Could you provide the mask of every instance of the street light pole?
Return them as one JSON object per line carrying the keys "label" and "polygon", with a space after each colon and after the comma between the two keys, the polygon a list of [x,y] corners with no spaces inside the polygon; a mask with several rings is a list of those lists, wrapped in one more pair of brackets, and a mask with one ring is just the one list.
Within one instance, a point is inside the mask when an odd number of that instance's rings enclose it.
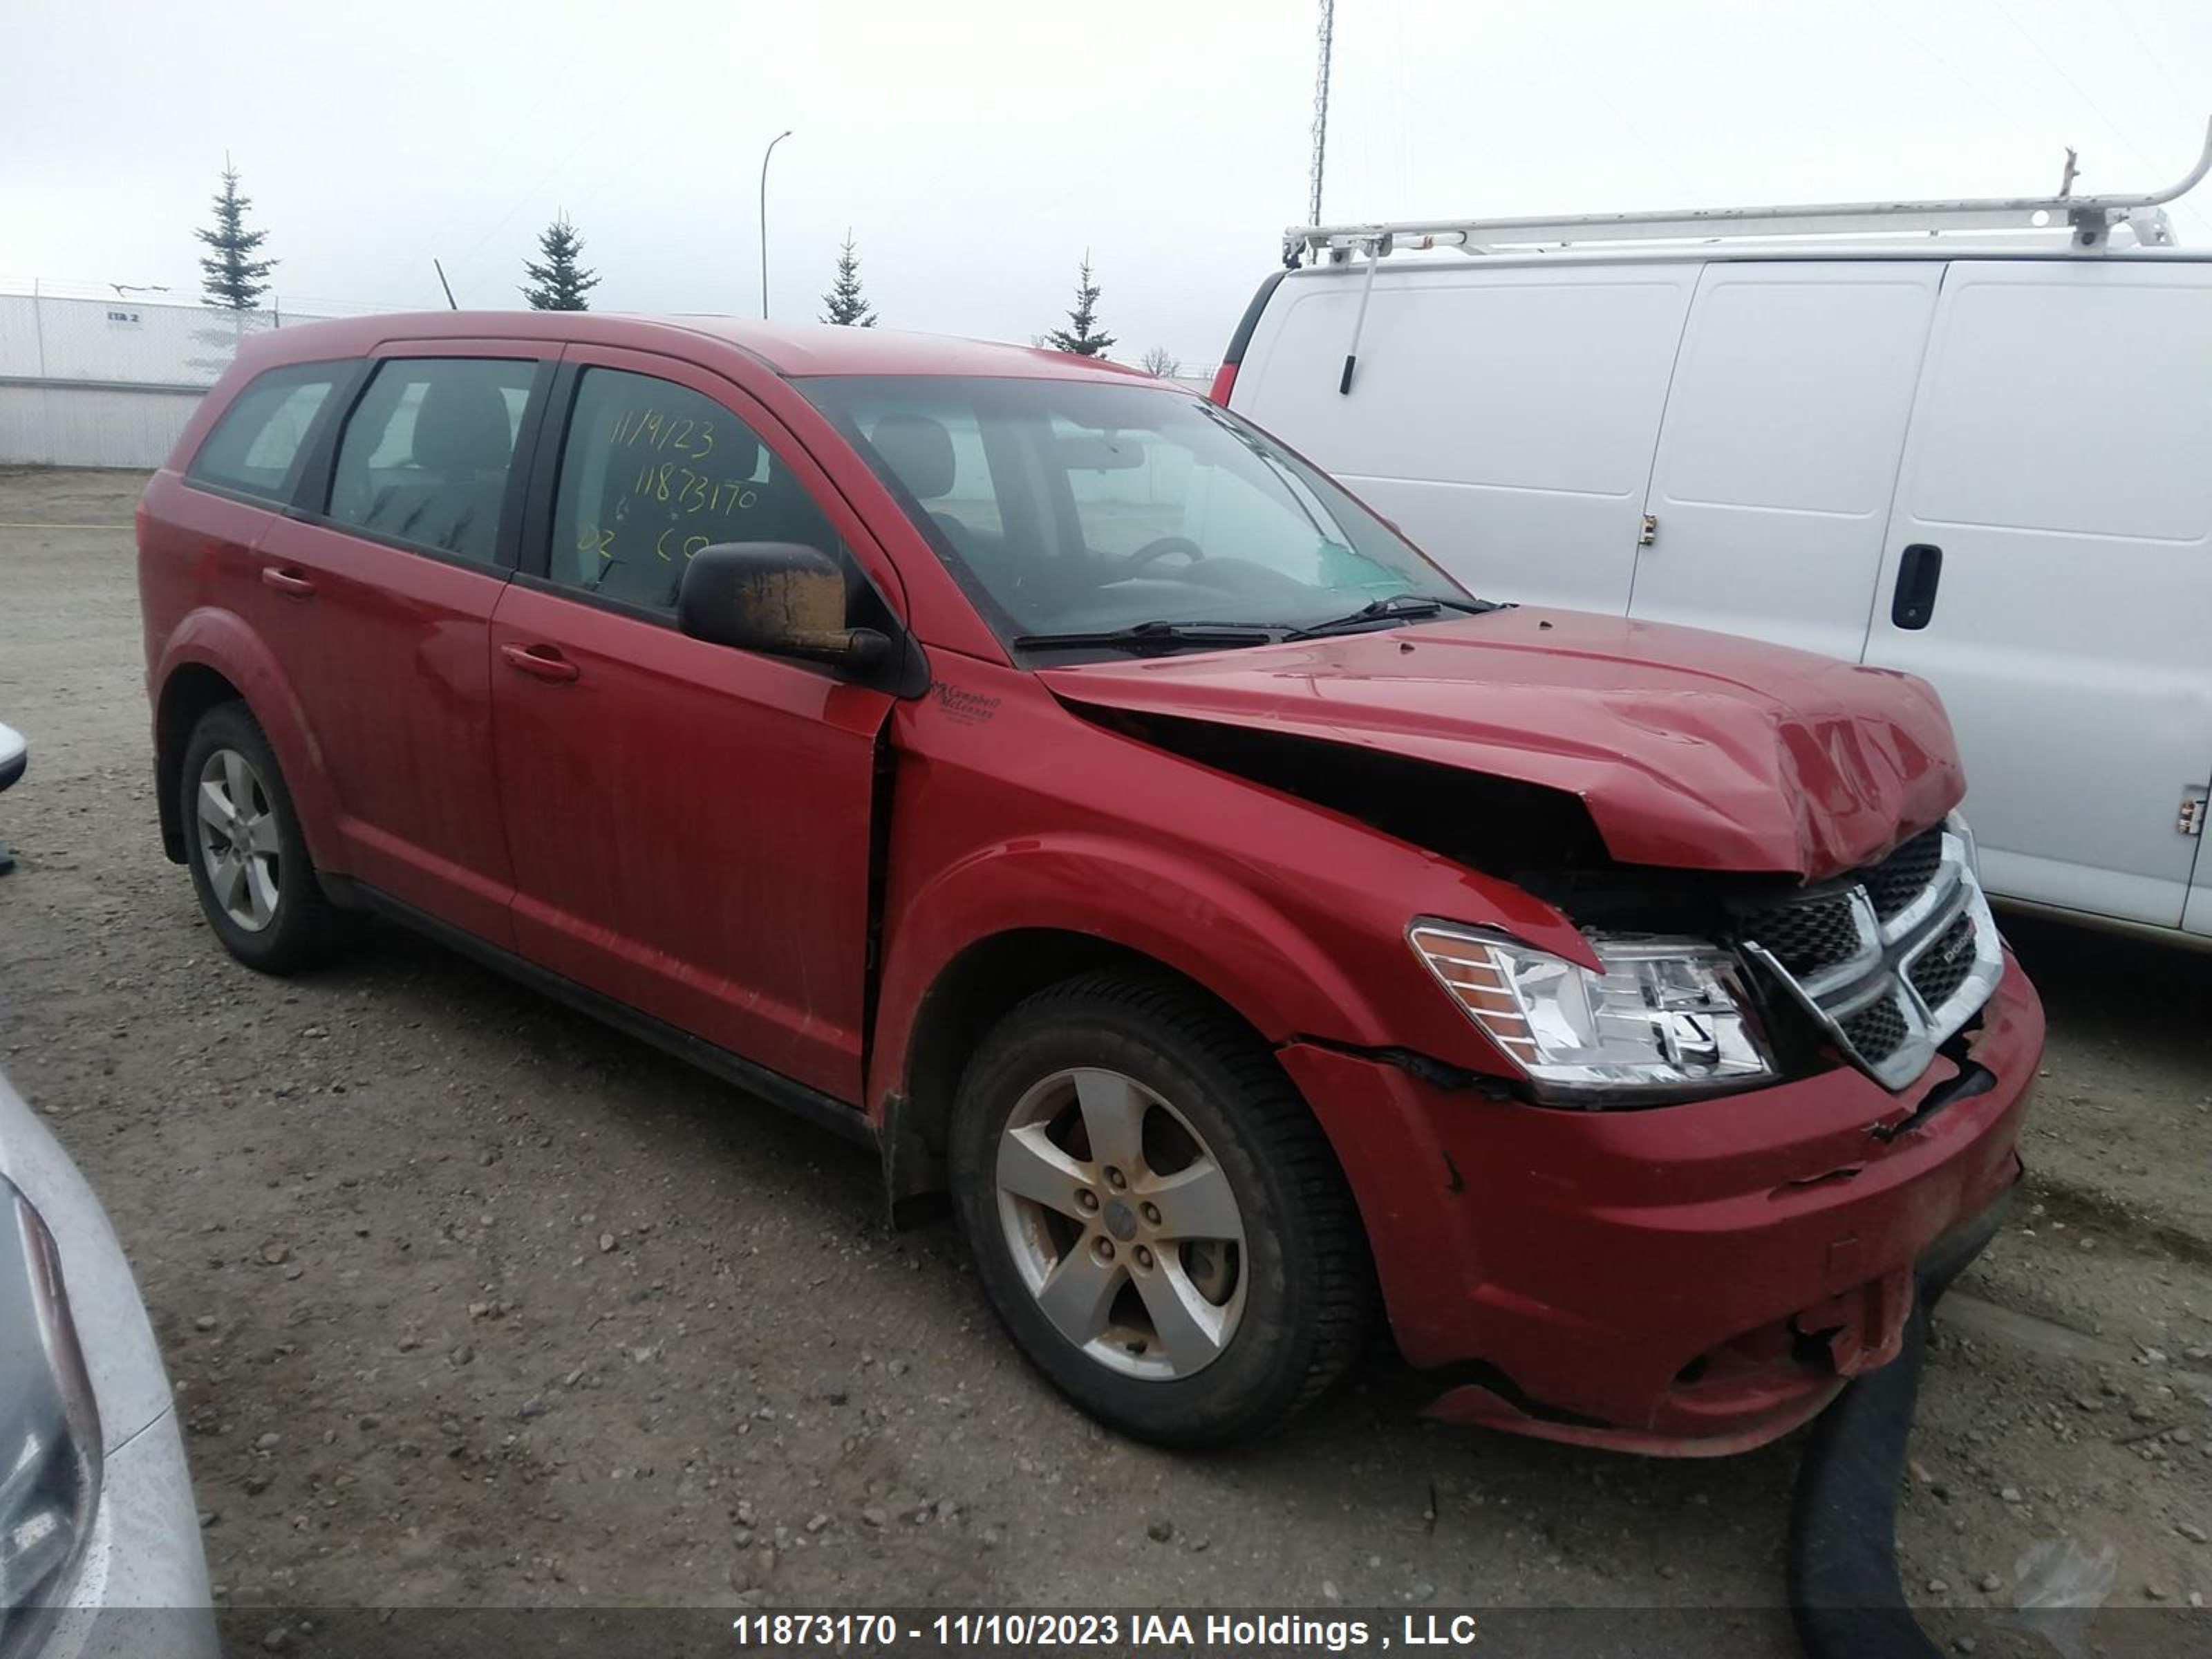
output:
{"label": "street light pole", "polygon": [[790,130],[787,130],[770,141],[763,155],[760,186],[760,236],[762,276],[762,313],[764,321],[769,313],[769,261],[765,191],[769,160],[776,145],[793,134]]}

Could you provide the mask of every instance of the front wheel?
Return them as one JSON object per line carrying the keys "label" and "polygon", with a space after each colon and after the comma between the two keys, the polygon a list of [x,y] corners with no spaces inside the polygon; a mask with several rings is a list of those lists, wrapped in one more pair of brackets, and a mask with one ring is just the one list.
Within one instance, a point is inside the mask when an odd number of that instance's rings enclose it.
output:
{"label": "front wheel", "polygon": [[1223,1443],[1264,1432],[1319,1395],[1347,1369],[1361,1347],[1373,1303],[1371,1266],[1350,1194],[1320,1128],[1262,1043],[1222,1010],[1165,981],[1102,972],[1071,981],[1030,997],[984,1038],[961,1082],[951,1149],[955,1202],[988,1295],[1024,1354],[1066,1395],[1109,1425],[1147,1441],[1188,1446]]}

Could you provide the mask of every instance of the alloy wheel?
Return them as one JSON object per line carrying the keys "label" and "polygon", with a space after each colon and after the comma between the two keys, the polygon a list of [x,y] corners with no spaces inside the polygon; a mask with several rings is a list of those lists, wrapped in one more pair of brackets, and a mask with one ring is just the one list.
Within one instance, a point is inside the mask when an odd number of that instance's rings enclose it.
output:
{"label": "alloy wheel", "polygon": [[210,753],[202,769],[196,794],[195,827],[203,869],[216,903],[233,924],[247,932],[261,933],[274,922],[280,898],[281,854],[279,827],[267,785],[247,757],[234,749],[219,748]]}
{"label": "alloy wheel", "polygon": [[1245,1304],[1244,1231],[1239,1206],[1225,1171],[1191,1122],[1168,1101],[1130,1076],[1102,1068],[1072,1068],[1054,1073],[1024,1092],[1000,1134],[996,1164],[999,1213],[1008,1250],[1030,1292],[1054,1328],[1088,1357],[1120,1373],[1150,1380],[1176,1380],[1198,1372],[1221,1355],[1235,1335]]}

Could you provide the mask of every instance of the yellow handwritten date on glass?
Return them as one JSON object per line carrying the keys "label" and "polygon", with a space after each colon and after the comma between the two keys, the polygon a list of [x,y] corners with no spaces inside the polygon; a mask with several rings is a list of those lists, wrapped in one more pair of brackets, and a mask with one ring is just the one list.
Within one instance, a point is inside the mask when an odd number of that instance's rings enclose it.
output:
{"label": "yellow handwritten date on glass", "polygon": [[702,459],[712,454],[714,447],[714,422],[709,419],[675,416],[651,408],[627,408],[618,411],[610,433],[611,445],[617,448],[640,448]]}

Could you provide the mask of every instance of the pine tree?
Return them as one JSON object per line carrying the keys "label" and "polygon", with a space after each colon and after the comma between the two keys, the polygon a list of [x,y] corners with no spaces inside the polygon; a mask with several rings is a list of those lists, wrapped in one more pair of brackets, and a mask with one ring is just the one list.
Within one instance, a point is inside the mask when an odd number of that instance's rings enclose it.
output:
{"label": "pine tree", "polygon": [[598,274],[580,266],[582,240],[563,211],[541,234],[539,243],[543,263],[526,261],[526,271],[532,284],[520,290],[531,308],[542,311],[583,312],[590,308],[585,295],[600,281]]}
{"label": "pine tree", "polygon": [[1115,337],[1097,331],[1096,305],[1101,290],[1092,281],[1091,269],[1087,252],[1080,264],[1077,306],[1067,313],[1072,327],[1050,331],[1045,337],[1052,349],[1082,356],[1104,356],[1106,349],[1115,343]]}
{"label": "pine tree", "polygon": [[823,297],[826,309],[820,320],[829,324],[870,328],[877,325],[878,317],[863,296],[854,241],[849,230],[836,264],[836,276],[832,289]]}
{"label": "pine tree", "polygon": [[197,238],[216,252],[201,260],[204,304],[242,312],[254,309],[270,285],[265,279],[277,261],[252,258],[267,236],[264,229],[247,230],[243,219],[252,200],[238,192],[239,175],[226,155],[222,192],[213,198],[216,224],[196,232]]}

